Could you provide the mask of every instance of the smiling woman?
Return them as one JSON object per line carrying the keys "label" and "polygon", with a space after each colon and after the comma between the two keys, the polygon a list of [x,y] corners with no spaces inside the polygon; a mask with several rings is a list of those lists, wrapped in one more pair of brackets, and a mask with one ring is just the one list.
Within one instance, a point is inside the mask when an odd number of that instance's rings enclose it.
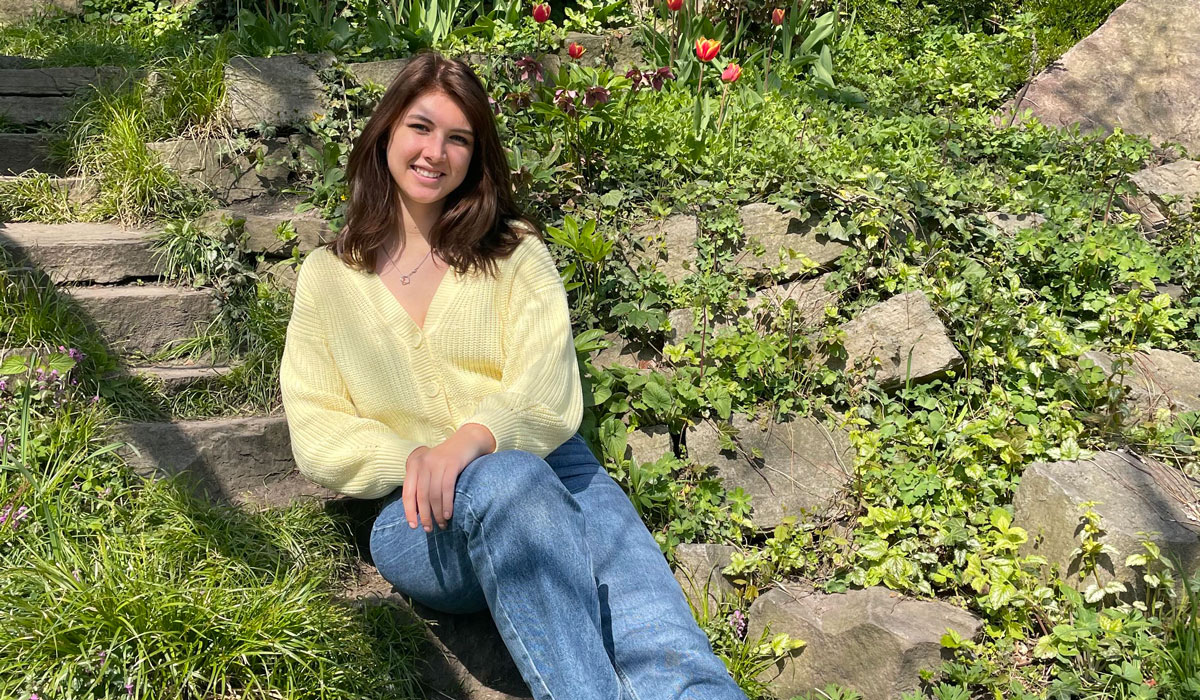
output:
{"label": "smiling woman", "polygon": [[347,224],[333,244],[310,253],[299,272],[280,374],[282,394],[297,465],[306,477],[350,496],[387,499],[372,529],[370,552],[381,574],[401,591],[434,609],[450,612],[489,611],[535,699],[689,698],[716,700],[745,699],[698,625],[658,546],[628,499],[577,434],[584,403],[565,288],[537,226],[513,204],[508,167],[483,85],[466,65],[429,52],[414,57],[390,86],[351,152],[348,174],[351,190]]}

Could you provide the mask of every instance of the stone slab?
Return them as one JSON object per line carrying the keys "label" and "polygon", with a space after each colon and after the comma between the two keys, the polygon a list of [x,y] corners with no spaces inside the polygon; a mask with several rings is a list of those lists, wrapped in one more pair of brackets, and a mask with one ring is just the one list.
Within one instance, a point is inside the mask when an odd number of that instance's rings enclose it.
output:
{"label": "stone slab", "polygon": [[[738,451],[722,451],[717,428],[707,421],[687,429],[686,444],[688,457],[702,465],[713,465],[728,491],[740,487],[752,497],[752,522],[757,529],[773,529],[789,516],[800,518],[807,512],[823,512],[852,478],[854,455],[846,435],[840,431],[831,431],[815,419],[804,417],[760,425],[736,413],[731,421],[738,434],[735,438]],[[755,448],[761,452],[762,457],[753,457]]]}
{"label": "stone slab", "polygon": [[162,162],[185,183],[208,192],[221,202],[229,203],[240,202],[271,193],[285,186],[295,165],[295,157],[290,143],[284,137],[257,142],[248,152],[233,151],[233,141],[226,139],[189,139],[185,138],[146,143],[148,149],[158,154]]}
{"label": "stone slab", "polygon": [[216,301],[210,292],[162,285],[134,285],[111,287],[73,287],[64,290],[76,305],[80,314],[97,327],[110,345],[127,354],[151,354],[163,349],[172,341],[195,336],[198,326],[202,327],[210,322],[216,310]]}
{"label": "stone slab", "polygon": [[762,255],[750,254],[743,259],[743,266],[750,268],[756,279],[764,280],[769,279],[768,270],[782,265],[784,269],[782,281],[791,280],[806,271],[805,258],[809,259],[819,268],[827,268],[836,262],[838,258],[849,249],[844,243],[830,240],[817,226],[819,218],[815,216],[804,218],[780,210],[774,205],[767,203],[753,203],[740,208],[739,215],[747,241],[756,241],[765,248]]}
{"label": "stone slab", "polygon": [[[1164,228],[1172,217],[1190,214],[1194,201],[1200,201],[1200,162],[1191,160],[1181,160],[1145,169],[1129,176],[1139,191],[1139,195],[1121,195],[1120,200],[1122,207],[1129,211],[1140,215],[1142,229],[1153,233]],[[1167,204],[1167,200],[1173,200],[1172,204]]]}
{"label": "stone slab", "polygon": [[1091,580],[1078,580],[1079,561],[1071,554],[1079,545],[1078,526],[1082,503],[1093,500],[1106,533],[1100,540],[1116,548],[1117,556],[1102,555],[1096,573],[1102,584],[1114,579],[1122,581],[1135,596],[1144,588],[1139,572],[1124,565],[1126,556],[1143,552],[1140,533],[1159,533],[1149,536],[1167,556],[1178,556],[1188,573],[1200,569],[1200,486],[1177,469],[1125,450],[1099,453],[1087,460],[1034,463],[1025,469],[1014,499],[1014,524],[1025,529],[1030,539],[1021,547],[1024,555],[1040,555],[1059,567],[1061,576],[1082,591]]}
{"label": "stone slab", "polygon": [[967,640],[977,636],[982,622],[968,612],[944,602],[911,600],[881,586],[835,594],[826,594],[788,585],[770,590],[755,600],[748,613],[750,639],[757,639],[768,626],[772,635],[782,633],[807,642],[807,646],[769,668],[759,676],[778,697],[789,698],[822,689],[833,682],[862,694],[863,700],[896,700],[920,687],[920,670],[937,668],[952,655],[940,645],[940,638],[951,628]]}
{"label": "stone slab", "polygon": [[[335,236],[326,222],[314,208],[298,214],[294,210],[300,199],[288,199],[263,196],[246,202],[210,211],[201,218],[201,225],[219,222],[226,216],[236,222],[240,222],[244,233],[243,248],[247,252],[278,256],[289,255],[297,245],[302,252],[312,251],[316,246],[333,240]],[[292,241],[282,241],[277,234],[277,229],[289,221],[296,232],[296,238]]]}
{"label": "stone slab", "polygon": [[1100,351],[1087,351],[1082,357],[1091,361],[1128,388],[1127,400],[1133,402],[1140,416],[1146,419],[1153,419],[1160,409],[1164,409],[1172,413],[1200,410],[1200,364],[1181,353],[1158,349],[1150,349],[1132,353],[1122,367],[1114,363],[1117,357]]}
{"label": "stone slab", "polygon": [[122,448],[123,455],[137,472],[147,476],[187,474],[199,493],[216,502],[244,505],[283,506],[302,498],[333,499],[338,495],[308,481],[295,470],[285,415],[151,423],[132,423],[121,426],[122,439],[137,449]]}
{"label": "stone slab", "polygon": [[1095,32],[1081,41],[1034,78],[1016,104],[1017,112],[1029,109],[1045,124],[1060,126],[1079,124],[1083,131],[1098,129],[1109,132],[1115,127],[1147,137],[1156,142],[1173,141],[1183,144],[1190,151],[1200,151],[1200,53],[1200,3],[1189,0],[1125,0]]}
{"label": "stone slab", "polygon": [[962,357],[948,336],[945,328],[921,290],[897,295],[860,313],[841,327],[845,335],[844,346],[847,357],[830,361],[830,366],[836,370],[855,369],[869,370],[877,365],[875,378],[882,387],[898,386],[908,378],[915,382],[933,378],[963,363]]}
{"label": "stone slab", "polygon": [[326,54],[292,54],[264,58],[236,57],[230,60],[225,69],[225,78],[232,126],[239,129],[250,129],[261,123],[270,126],[298,126],[306,124],[317,115],[327,112],[327,91],[316,72],[331,65],[332,57]]}
{"label": "stone slab", "polygon": [[662,220],[641,224],[633,229],[631,236],[640,249],[634,252],[634,258],[647,264],[651,267],[662,271],[670,284],[677,284],[685,277],[695,272],[695,266],[698,254],[695,244],[699,233],[697,218],[691,215],[677,214]]}
{"label": "stone slab", "polygon": [[231,368],[227,366],[148,366],[132,368],[134,373],[152,380],[160,384],[165,392],[175,393],[205,385],[213,384],[221,377],[229,374]]}
{"label": "stone slab", "polygon": [[63,172],[61,167],[51,163],[49,148],[51,137],[47,133],[15,134],[0,133],[0,174],[9,174],[18,175],[29,170],[57,175]]}
{"label": "stone slab", "polygon": [[103,223],[71,223],[63,224],[9,223],[0,225],[0,245],[18,250],[31,263],[46,273],[56,283],[72,282],[113,283],[138,278],[158,278],[161,273],[161,265],[155,259],[151,242],[152,231],[134,229],[126,230],[113,224]]}
{"label": "stone slab", "polygon": [[360,85],[373,84],[387,89],[394,79],[407,64],[409,59],[391,59],[385,60],[347,64],[346,69]]}
{"label": "stone slab", "polygon": [[703,605],[707,605],[710,615],[717,611],[723,599],[736,594],[736,587],[721,571],[730,564],[736,548],[730,545],[712,544],[680,544],[675,547],[675,577],[691,604],[698,609]]}

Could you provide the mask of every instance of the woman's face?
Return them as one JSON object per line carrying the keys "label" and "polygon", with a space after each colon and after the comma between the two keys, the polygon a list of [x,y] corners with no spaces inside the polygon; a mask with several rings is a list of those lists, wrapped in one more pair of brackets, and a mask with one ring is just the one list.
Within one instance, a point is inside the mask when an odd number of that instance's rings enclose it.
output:
{"label": "woman's face", "polygon": [[399,187],[406,204],[433,204],[441,201],[463,182],[470,163],[474,147],[474,134],[468,119],[452,98],[441,92],[428,92],[415,99],[404,114],[393,125],[387,150],[388,169]]}

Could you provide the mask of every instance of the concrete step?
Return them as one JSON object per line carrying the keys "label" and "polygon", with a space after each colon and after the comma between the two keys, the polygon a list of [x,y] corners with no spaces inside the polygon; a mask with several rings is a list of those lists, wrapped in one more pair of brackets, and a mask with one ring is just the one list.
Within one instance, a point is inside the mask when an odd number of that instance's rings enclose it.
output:
{"label": "concrete step", "polygon": [[338,495],[306,480],[295,468],[285,415],[160,422],[129,423],[120,427],[126,445],[121,452],[131,466],[144,476],[186,474],[198,494],[218,503],[254,506],[283,506],[300,499],[339,500]]}
{"label": "concrete step", "polygon": [[114,348],[127,354],[142,353],[149,355],[166,347],[172,341],[195,336],[198,326],[202,327],[211,321],[217,309],[217,301],[209,291],[159,285],[133,285],[131,286],[63,288],[65,292],[78,304],[80,313],[86,316],[99,330]]}
{"label": "concrete step", "polygon": [[14,134],[0,133],[0,174],[18,174],[30,170],[58,175],[63,173],[62,167],[50,163],[50,150],[51,134],[45,133]]}
{"label": "concrete step", "polygon": [[114,283],[137,278],[160,278],[162,269],[153,256],[151,240],[154,231],[133,229],[127,230],[110,223],[69,223],[63,224],[9,223],[0,225],[0,245],[13,249],[50,276],[56,283],[73,282]]}
{"label": "concrete step", "polygon": [[434,652],[428,656],[421,677],[422,683],[435,691],[434,697],[446,697],[458,700],[524,700],[532,697],[496,628],[490,613],[486,611],[463,615],[441,613],[411,601],[392,587],[371,564],[360,562],[357,581],[339,597],[345,603],[356,606],[387,605],[395,607],[402,622],[419,624],[424,629],[424,635]]}

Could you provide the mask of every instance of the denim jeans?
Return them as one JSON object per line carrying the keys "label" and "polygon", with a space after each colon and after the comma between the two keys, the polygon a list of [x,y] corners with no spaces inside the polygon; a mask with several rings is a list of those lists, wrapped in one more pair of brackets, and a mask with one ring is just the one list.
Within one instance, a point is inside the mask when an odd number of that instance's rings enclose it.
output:
{"label": "denim jeans", "polygon": [[537,700],[746,700],[694,620],[684,596],[660,550],[619,485],[611,479],[578,434],[543,459],[524,451],[506,451],[478,457],[460,473],[455,488],[453,515],[445,530],[408,527],[399,488],[389,495],[371,533],[370,551],[381,575],[403,593],[433,609],[453,614],[489,610],[517,667]]}

